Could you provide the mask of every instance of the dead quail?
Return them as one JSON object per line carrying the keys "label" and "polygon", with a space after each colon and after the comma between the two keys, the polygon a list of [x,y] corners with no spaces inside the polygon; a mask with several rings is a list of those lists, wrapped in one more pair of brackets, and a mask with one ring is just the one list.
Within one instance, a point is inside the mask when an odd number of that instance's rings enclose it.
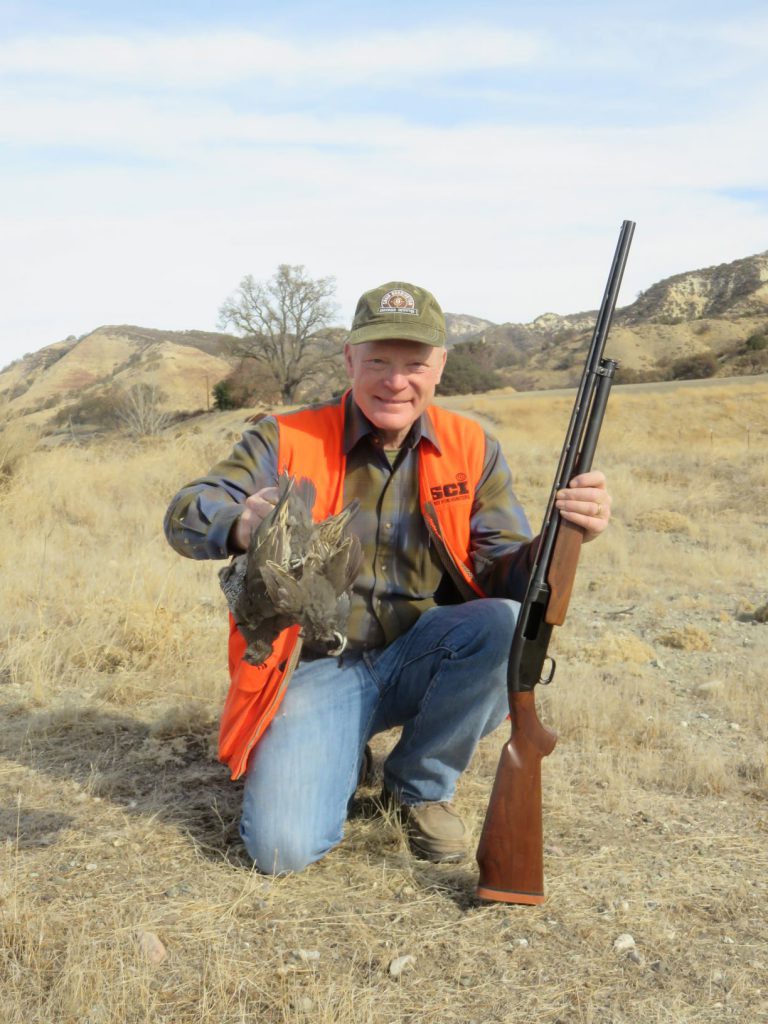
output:
{"label": "dead quail", "polygon": [[279,520],[289,496],[289,487],[282,487],[276,505],[251,536],[247,553],[237,556],[219,572],[219,580],[236,624],[249,644],[243,657],[251,664],[260,665],[270,653],[274,638],[292,622],[280,615],[272,603],[259,570],[267,560],[280,563],[287,557],[286,544],[289,539]]}
{"label": "dead quail", "polygon": [[334,655],[341,653],[346,643],[346,626],[349,609],[349,589],[359,570],[362,555],[358,538],[346,531],[360,504],[355,500],[338,514],[316,524],[312,521],[311,512],[315,497],[315,488],[309,480],[296,481],[284,473],[278,480],[279,498],[274,509],[252,535],[247,554],[236,557],[220,574],[220,581],[236,622],[249,644],[244,658],[252,664],[261,664],[269,654],[273,641],[281,630],[294,623],[300,624],[303,640],[310,649]]}

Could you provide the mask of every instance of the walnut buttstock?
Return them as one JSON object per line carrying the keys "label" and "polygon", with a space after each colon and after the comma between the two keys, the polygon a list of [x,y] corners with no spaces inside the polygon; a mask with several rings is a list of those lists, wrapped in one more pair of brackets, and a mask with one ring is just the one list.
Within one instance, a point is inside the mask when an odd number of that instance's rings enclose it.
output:
{"label": "walnut buttstock", "polygon": [[476,857],[481,870],[476,895],[483,900],[532,905],[544,902],[542,806],[541,801],[541,760],[555,748],[557,734],[541,724],[537,716],[533,691],[510,694],[510,714],[512,722],[512,736],[502,751]]}
{"label": "walnut buttstock", "polygon": [[571,596],[584,534],[582,528],[565,520],[560,520],[558,531],[547,576],[547,582],[550,588],[550,597],[544,618],[548,624],[560,626],[564,622]]}

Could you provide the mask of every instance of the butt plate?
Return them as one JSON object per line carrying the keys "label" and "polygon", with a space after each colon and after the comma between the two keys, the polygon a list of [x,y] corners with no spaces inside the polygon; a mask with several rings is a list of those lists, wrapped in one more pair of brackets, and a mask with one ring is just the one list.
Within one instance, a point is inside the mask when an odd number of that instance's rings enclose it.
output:
{"label": "butt plate", "polygon": [[545,897],[544,893],[530,893],[512,892],[500,890],[479,885],[476,889],[476,896],[480,899],[487,901],[508,903],[526,905],[540,905],[545,901]]}

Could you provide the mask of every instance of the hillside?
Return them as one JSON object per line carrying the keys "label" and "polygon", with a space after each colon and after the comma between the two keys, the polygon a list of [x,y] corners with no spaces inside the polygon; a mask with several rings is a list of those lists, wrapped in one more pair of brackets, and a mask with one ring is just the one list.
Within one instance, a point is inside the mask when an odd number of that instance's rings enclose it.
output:
{"label": "hillside", "polygon": [[[163,331],[126,325],[103,326],[82,337],[56,342],[12,364],[0,373],[0,397],[11,414],[25,416],[49,430],[57,413],[75,403],[106,401],[139,383],[156,388],[164,411],[183,414],[210,407],[212,388],[236,367],[231,335],[198,331]],[[709,364],[708,375],[723,377],[768,373],[768,251],[729,263],[679,274],[656,283],[616,313],[607,353],[620,362],[620,382],[664,380],[679,374],[673,364],[682,357],[697,357]],[[596,310],[565,315],[546,312],[529,323],[495,323],[469,314],[445,314],[450,348],[471,341],[488,347],[482,363],[497,370],[504,384],[521,391],[573,386],[580,373],[584,352],[594,325]],[[335,377],[319,387],[329,393],[339,384]],[[323,397],[316,388],[301,396],[303,400]],[[342,344],[343,328],[332,330]]]}
{"label": "hillside", "polygon": [[765,316],[768,309],[768,251],[761,254],[697,271],[673,276],[656,284],[640,295],[634,303],[623,311],[626,321],[633,323],[651,322],[665,323],[722,317],[732,318]]}
{"label": "hillside", "polygon": [[[747,341],[768,334],[768,251],[729,263],[676,275],[654,284],[631,304],[616,311],[607,353],[620,362],[625,380],[660,380],[668,376],[669,365],[683,356],[711,354],[717,362],[716,376],[723,377],[768,372],[768,342]],[[483,340],[493,351],[493,361],[506,381],[520,390],[563,387],[574,384],[596,316],[596,310],[565,315],[545,313],[528,324],[506,323],[485,328],[461,340]]]}
{"label": "hillside", "polygon": [[170,411],[186,411],[208,407],[212,387],[232,371],[232,362],[225,357],[230,336],[196,331],[182,332],[161,331],[125,325],[100,327],[79,339],[72,338],[44,348],[14,363],[0,374],[0,398],[4,398],[11,412],[42,422],[48,421],[59,408],[78,398],[110,388],[127,389],[138,383],[153,385],[162,396],[163,407]]}

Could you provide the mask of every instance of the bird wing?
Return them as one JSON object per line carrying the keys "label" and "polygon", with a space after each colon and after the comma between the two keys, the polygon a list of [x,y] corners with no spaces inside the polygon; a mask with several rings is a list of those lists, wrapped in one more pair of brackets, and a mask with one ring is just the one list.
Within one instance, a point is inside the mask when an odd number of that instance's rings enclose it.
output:
{"label": "bird wing", "polygon": [[313,542],[324,545],[332,549],[338,546],[342,540],[352,519],[359,510],[360,504],[359,499],[353,499],[341,512],[329,517],[314,526]]}
{"label": "bird wing", "polygon": [[274,607],[280,614],[298,621],[304,603],[302,590],[299,582],[279,565],[273,562],[268,562],[262,568],[261,573],[270,599]]}
{"label": "bird wing", "polygon": [[310,542],[314,527],[312,516],[312,509],[314,504],[316,493],[314,485],[310,479],[293,479],[293,485],[286,509],[285,531],[289,542],[290,550],[290,565],[295,568],[303,563],[309,548]]}
{"label": "bird wing", "polygon": [[349,588],[357,576],[362,562],[362,551],[360,542],[357,536],[351,535],[343,540],[336,550],[331,552],[325,562],[321,571],[328,580],[337,596],[341,594]]}

